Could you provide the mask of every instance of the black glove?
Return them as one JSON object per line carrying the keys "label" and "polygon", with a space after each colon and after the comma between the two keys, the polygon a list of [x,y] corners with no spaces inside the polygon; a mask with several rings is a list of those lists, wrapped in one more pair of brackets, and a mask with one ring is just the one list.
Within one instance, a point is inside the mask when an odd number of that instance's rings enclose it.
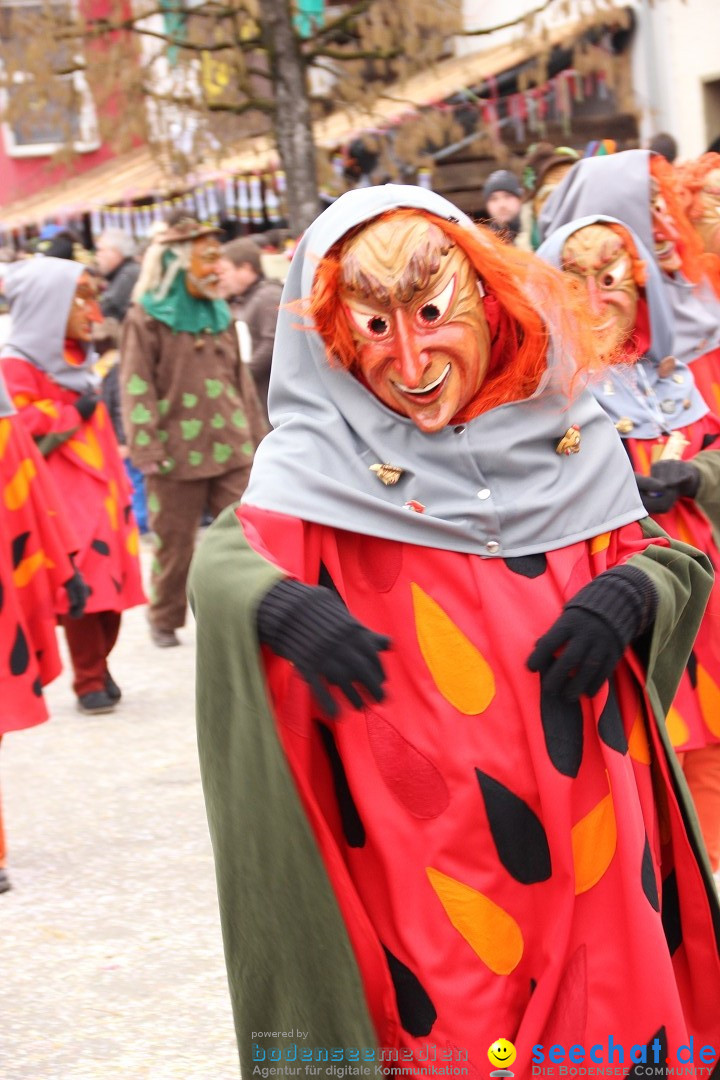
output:
{"label": "black glove", "polygon": [[259,605],[257,619],[259,639],[277,654],[291,661],[308,684],[324,712],[331,717],[337,715],[338,707],[324,684],[338,685],[350,703],[359,710],[363,705],[363,699],[354,684],[361,685],[377,702],[385,698],[382,686],[385,675],[378,653],[389,648],[389,638],[373,632],[353,618],[337,595],[325,587],[305,585],[293,580],[283,580],[271,588]]}
{"label": "black glove", "polygon": [[679,496],[677,490],[668,486],[662,479],[635,473],[635,477],[641,500],[649,515],[665,513],[670,510]]}
{"label": "black glove", "polygon": [[627,645],[643,633],[651,624],[656,610],[658,597],[652,579],[635,567],[626,565],[605,571],[580,590],[566,605],[560,616],[546,634],[537,641],[535,648],[527,661],[528,668],[541,674],[543,691],[576,701],[581,695],[594,696],[611,676]]}
{"label": "black glove", "polygon": [[78,398],[74,403],[75,407],[83,420],[88,421],[94,412],[99,400],[98,395],[92,391],[87,391]]}
{"label": "black glove", "polygon": [[87,600],[90,594],[90,589],[79,571],[75,570],[73,575],[63,586],[67,594],[69,605],[68,615],[74,619],[79,619],[84,613]]}
{"label": "black glove", "polygon": [[677,489],[678,497],[684,497],[694,499],[697,494],[700,482],[700,472],[690,461],[674,460],[660,460],[651,466],[651,477],[656,480],[660,480],[669,488]]}

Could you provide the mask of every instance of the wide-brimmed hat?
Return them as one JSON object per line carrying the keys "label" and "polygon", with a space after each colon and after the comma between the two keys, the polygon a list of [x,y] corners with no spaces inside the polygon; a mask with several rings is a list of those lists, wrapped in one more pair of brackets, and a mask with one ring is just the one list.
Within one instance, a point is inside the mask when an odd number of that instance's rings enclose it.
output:
{"label": "wide-brimmed hat", "polygon": [[165,230],[156,237],[157,242],[163,244],[173,244],[191,241],[208,236],[221,236],[223,232],[219,227],[207,222],[200,222],[195,218],[188,214],[180,217],[170,222]]}

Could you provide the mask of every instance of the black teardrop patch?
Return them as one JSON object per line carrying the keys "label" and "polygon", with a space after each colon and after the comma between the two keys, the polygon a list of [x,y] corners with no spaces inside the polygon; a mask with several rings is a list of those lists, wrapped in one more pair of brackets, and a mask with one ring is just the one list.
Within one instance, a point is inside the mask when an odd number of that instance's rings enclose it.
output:
{"label": "black teardrop patch", "polygon": [[512,557],[508,557],[503,560],[508,568],[514,573],[529,578],[535,578],[540,576],[546,571],[547,565],[547,556],[543,553],[538,553],[522,556]]}
{"label": "black teardrop patch", "polygon": [[414,1037],[427,1036],[430,1032],[437,1017],[437,1013],[427,993],[414,973],[383,946],[394,988],[400,1021],[405,1031]]}
{"label": "black teardrop patch", "polygon": [[716,433],[708,433],[703,436],[701,447],[702,450],[704,450],[711,446],[720,436],[720,434]]}
{"label": "black teardrop patch", "polygon": [[476,774],[484,801],[489,824],[500,862],[512,877],[524,885],[547,880],[551,874],[551,863],[549,847],[544,827],[537,816],[527,803],[494,778],[476,769]]}
{"label": "black teardrop patch", "polygon": [[103,556],[110,556],[110,547],[106,542],[98,539],[94,539],[91,544],[91,548]]}
{"label": "black teardrop patch", "polygon": [[122,582],[118,580],[111,575],[111,580],[118,594],[122,592]]}
{"label": "black teardrop patch", "polygon": [[697,657],[693,650],[691,650],[687,663],[687,669],[690,681],[693,689],[697,689]]}
{"label": "black teardrop patch", "polygon": [[673,955],[682,942],[682,928],[680,916],[679,897],[676,873],[673,869],[663,881],[662,886],[662,896],[661,901],[662,923],[670,954]]}
{"label": "black teardrop patch", "polygon": [[329,589],[344,603],[328,569],[322,560],[320,566],[318,584]]}
{"label": "black teardrop patch", "polygon": [[335,793],[337,799],[343,831],[346,841],[350,847],[358,848],[364,846],[366,837],[365,830],[356,805],[352,796],[343,764],[334,739],[333,733],[327,725],[318,720],[318,726],[324,747],[328,756],[332,774]]}
{"label": "black teardrop patch", "polygon": [[578,701],[568,701],[554,694],[549,694],[544,691],[541,684],[541,716],[546,746],[551,762],[560,773],[569,777],[576,777],[582,760],[583,748],[583,719],[581,706]]}
{"label": "black teardrop patch", "polygon": [[30,659],[30,653],[26,637],[20,625],[18,623],[14,644],[10,656],[10,666],[11,674],[15,676],[22,675],[27,670]]}
{"label": "black teardrop patch", "polygon": [[622,754],[628,753],[628,743],[619,706],[612,681],[610,680],[608,697],[599,719],[598,728],[600,737],[606,745]]}
{"label": "black teardrop patch", "polygon": [[42,684],[39,675],[33,682],[32,687],[32,691],[36,697],[42,697]]}
{"label": "black teardrop patch", "polygon": [[646,1045],[644,1057],[645,1061],[637,1062],[627,1075],[631,1078],[645,1078],[649,1076],[658,1077],[669,1076],[669,1067],[666,1061],[668,1055],[666,1030],[664,1024]]}
{"label": "black teardrop patch", "polygon": [[12,544],[12,561],[13,569],[17,568],[23,560],[25,549],[31,532],[27,531],[14,537]]}
{"label": "black teardrop patch", "polygon": [[648,837],[646,833],[641,868],[641,880],[643,891],[651,905],[656,911],[660,912],[660,905],[657,884],[650,846]]}

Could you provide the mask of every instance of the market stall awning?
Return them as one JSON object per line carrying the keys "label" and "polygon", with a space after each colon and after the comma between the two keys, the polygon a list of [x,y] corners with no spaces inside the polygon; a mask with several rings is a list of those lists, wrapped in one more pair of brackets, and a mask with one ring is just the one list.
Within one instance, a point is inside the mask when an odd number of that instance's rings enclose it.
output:
{"label": "market stall awning", "polygon": [[[162,197],[223,173],[236,176],[278,168],[277,152],[269,136],[249,140],[226,159],[205,168],[199,167],[193,177],[171,177],[147,148],[139,148],[25,199],[17,200],[0,209],[0,228],[6,231],[60,217],[68,217],[153,196]],[[315,124],[315,142],[320,147],[336,148],[369,129],[392,125],[409,112],[443,100],[528,61],[538,54],[538,40],[527,35],[514,42],[440,62],[422,73],[386,89],[382,97],[374,98],[367,108],[341,109]],[[566,44],[577,37],[579,26],[574,22],[547,34],[542,43],[543,50]]]}

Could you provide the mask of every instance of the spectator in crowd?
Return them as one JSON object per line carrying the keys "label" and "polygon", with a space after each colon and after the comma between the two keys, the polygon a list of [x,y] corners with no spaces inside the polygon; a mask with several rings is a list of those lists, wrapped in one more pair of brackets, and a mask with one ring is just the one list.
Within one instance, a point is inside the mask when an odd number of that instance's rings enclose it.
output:
{"label": "spectator in crowd", "polygon": [[221,252],[217,229],[186,216],[177,219],[146,252],[132,305],[123,323],[120,351],[123,412],[132,463],[145,474],[150,527],[156,538],[149,617],[152,641],[160,648],[180,645],[176,630],[184,625],[186,613],[186,579],[197,531],[206,507],[213,516],[243,495],[254,452],[266,429],[251,376],[240,358],[238,340],[229,307],[220,297],[219,261]]}
{"label": "spectator in crowd", "polygon": [[131,236],[119,229],[108,229],[99,236],[96,246],[96,257],[98,268],[107,281],[107,287],[100,300],[100,305],[103,315],[122,321],[130,305],[132,293],[140,272],[140,264],[135,260],[136,246]]}
{"label": "spectator in crowd", "polygon": [[678,153],[678,148],[677,141],[670,133],[662,132],[655,135],[649,140],[648,149],[652,152],[659,154],[663,157],[671,164],[675,163]]}
{"label": "spectator in crowd", "polygon": [[523,194],[520,182],[512,171],[501,169],[490,174],[485,183],[482,195],[488,221],[483,222],[502,238],[513,243],[521,228],[520,214]]}
{"label": "spectator in crowd", "polygon": [[261,405],[267,417],[267,398],[273,348],[282,288],[278,282],[268,280],[262,271],[261,252],[257,244],[249,238],[239,238],[224,245],[219,263],[221,295],[227,300],[235,320],[244,323],[248,329],[250,354],[247,358]]}

